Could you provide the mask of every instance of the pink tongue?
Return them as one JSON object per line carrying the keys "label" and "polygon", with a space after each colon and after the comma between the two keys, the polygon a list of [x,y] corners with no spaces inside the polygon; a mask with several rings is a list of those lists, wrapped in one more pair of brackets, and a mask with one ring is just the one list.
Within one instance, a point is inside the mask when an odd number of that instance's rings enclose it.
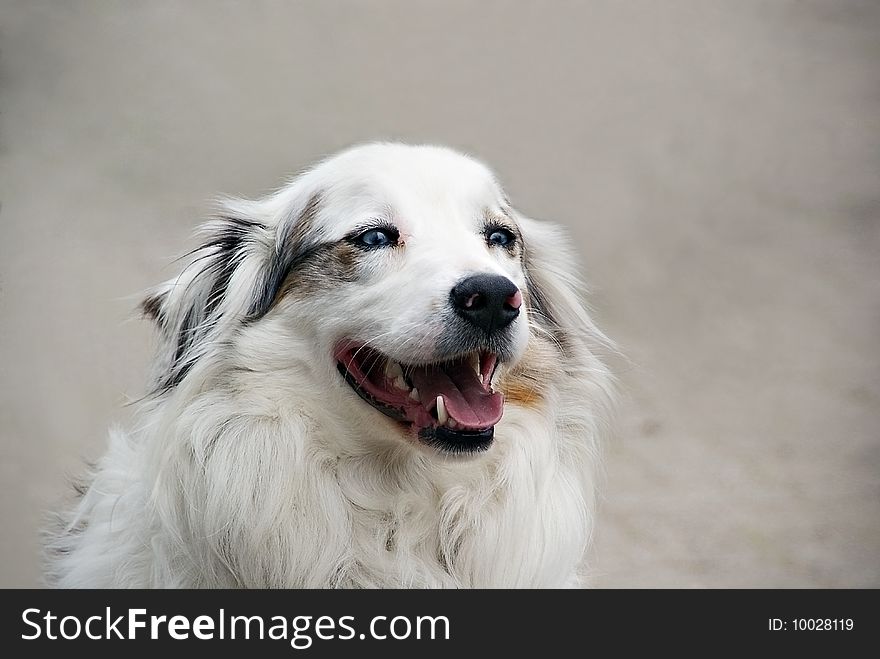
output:
{"label": "pink tongue", "polygon": [[415,369],[411,376],[412,381],[427,407],[432,407],[431,401],[442,395],[448,415],[466,429],[485,429],[497,424],[503,413],[503,395],[499,393],[491,393],[484,388],[473,368],[466,364],[462,363],[441,367],[420,367]]}

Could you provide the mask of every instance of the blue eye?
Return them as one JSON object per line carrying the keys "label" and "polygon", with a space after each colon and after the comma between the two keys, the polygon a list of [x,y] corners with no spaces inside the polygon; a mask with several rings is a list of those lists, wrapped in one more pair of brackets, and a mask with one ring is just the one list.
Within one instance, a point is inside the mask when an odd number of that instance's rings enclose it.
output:
{"label": "blue eye", "polygon": [[486,238],[489,245],[496,245],[504,247],[510,247],[515,243],[516,237],[510,230],[502,227],[491,227],[486,232]]}
{"label": "blue eye", "polygon": [[367,230],[354,237],[353,242],[362,247],[371,249],[387,247],[396,245],[399,239],[399,232],[392,227],[382,227]]}

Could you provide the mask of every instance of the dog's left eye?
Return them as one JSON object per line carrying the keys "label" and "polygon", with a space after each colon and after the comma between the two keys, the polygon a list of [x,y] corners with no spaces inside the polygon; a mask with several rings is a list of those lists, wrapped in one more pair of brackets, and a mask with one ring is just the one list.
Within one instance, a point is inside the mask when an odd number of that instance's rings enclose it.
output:
{"label": "dog's left eye", "polygon": [[395,229],[391,227],[382,227],[367,230],[354,237],[353,240],[359,246],[372,249],[393,246],[397,244],[399,239],[399,232]]}
{"label": "dog's left eye", "polygon": [[501,227],[492,227],[486,231],[486,238],[489,245],[496,245],[504,247],[509,247],[513,245],[516,239],[515,235],[508,229]]}

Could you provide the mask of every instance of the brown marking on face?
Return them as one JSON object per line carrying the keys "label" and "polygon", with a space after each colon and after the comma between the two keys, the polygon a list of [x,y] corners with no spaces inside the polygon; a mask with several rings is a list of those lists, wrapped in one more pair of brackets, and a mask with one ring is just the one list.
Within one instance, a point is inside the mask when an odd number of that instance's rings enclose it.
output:
{"label": "brown marking on face", "polygon": [[536,388],[521,378],[519,379],[512,378],[511,380],[503,383],[501,390],[505,398],[505,403],[517,404],[524,407],[535,408],[540,407],[543,402],[543,394]]}
{"label": "brown marking on face", "polygon": [[503,373],[498,382],[498,390],[504,394],[506,402],[530,408],[538,408],[543,405],[553,382],[562,377],[564,372],[562,358],[552,341],[533,333],[530,338],[525,355],[512,369]]}
{"label": "brown marking on face", "polygon": [[311,195],[307,203],[283,240],[287,256],[283,279],[278,286],[272,305],[275,306],[279,300],[288,295],[300,299],[343,282],[353,282],[357,277],[357,258],[360,251],[352,245],[344,242],[322,243],[316,228],[316,223],[323,199],[323,193],[319,191]]}
{"label": "brown marking on face", "polygon": [[363,254],[357,247],[345,242],[339,242],[319,245],[306,255],[289,273],[279,293],[279,298],[289,295],[295,299],[302,299],[314,294],[334,287],[341,283],[350,283],[356,281],[358,276],[358,258]]}

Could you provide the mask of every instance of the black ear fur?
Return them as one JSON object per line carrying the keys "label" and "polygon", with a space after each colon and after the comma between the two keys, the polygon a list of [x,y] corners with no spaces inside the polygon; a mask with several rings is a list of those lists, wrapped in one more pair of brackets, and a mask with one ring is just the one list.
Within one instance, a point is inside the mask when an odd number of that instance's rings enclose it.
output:
{"label": "black ear fur", "polygon": [[259,283],[255,290],[255,295],[247,316],[247,321],[257,320],[266,314],[271,308],[291,271],[318,247],[318,237],[315,233],[314,228],[316,217],[321,207],[323,192],[317,191],[309,196],[303,208],[296,213],[293,221],[284,223],[274,250],[269,257]]}
{"label": "black ear fur", "polygon": [[[217,217],[202,228],[204,239],[201,245],[186,255],[193,258],[179,277],[148,295],[140,305],[142,313],[156,322],[161,334],[163,345],[157,362],[156,391],[163,392],[171,389],[181,382],[204,351],[220,322],[229,319],[245,323],[257,321],[270,311],[291,270],[317,248],[316,237],[312,231],[315,216],[320,207],[321,193],[313,193],[291,221],[282,223],[279,236],[265,224],[233,214]],[[223,308],[233,278],[244,262],[256,260],[249,298],[242,301],[240,309]]]}
{"label": "black ear fur", "polygon": [[[227,294],[232,277],[245,259],[264,247],[267,228],[258,222],[238,217],[225,216],[214,219],[202,228],[207,237],[202,244],[186,256],[195,257],[180,276],[162,289],[148,295],[141,304],[143,314],[157,323],[163,340],[162,371],[156,381],[156,390],[160,392],[173,388],[185,377],[200,354],[198,347],[203,345],[220,320],[220,308]],[[255,298],[248,312],[258,304]],[[189,269],[194,269],[194,273],[187,277]]]}
{"label": "black ear fur", "polygon": [[168,292],[155,292],[150,294],[143,300],[139,306],[142,316],[154,321],[161,329],[164,325],[163,306]]}

